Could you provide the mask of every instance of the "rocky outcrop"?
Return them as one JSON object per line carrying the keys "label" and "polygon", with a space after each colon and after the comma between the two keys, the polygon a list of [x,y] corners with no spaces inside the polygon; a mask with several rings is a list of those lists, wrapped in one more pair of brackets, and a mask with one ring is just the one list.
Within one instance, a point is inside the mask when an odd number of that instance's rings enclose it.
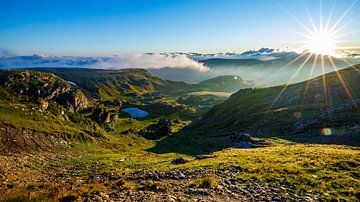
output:
{"label": "rocky outcrop", "polygon": [[161,118],[156,125],[156,131],[154,132],[160,136],[168,136],[172,135],[172,131],[171,127],[172,123],[171,121],[165,118]]}
{"label": "rocky outcrop", "polygon": [[178,165],[179,164],[183,164],[187,162],[187,160],[183,159],[185,158],[180,157],[172,160],[171,161],[170,163],[173,164]]}
{"label": "rocky outcrop", "polygon": [[251,148],[264,146],[267,144],[262,140],[256,140],[252,138],[249,134],[237,132],[233,132],[229,134],[228,135],[228,143],[229,147],[234,148]]}
{"label": "rocky outcrop", "polygon": [[91,115],[91,119],[101,125],[106,124],[111,124],[117,121],[118,119],[118,111],[116,110],[111,109],[107,109],[103,107],[99,107],[94,109]]}
{"label": "rocky outcrop", "polygon": [[172,121],[165,118],[160,118],[157,124],[153,124],[149,126],[144,130],[140,132],[141,135],[148,139],[159,139],[159,138],[172,135],[172,131],[171,127],[172,125]]}
{"label": "rocky outcrop", "polygon": [[40,101],[40,110],[46,110],[48,105],[47,101],[54,101],[62,105],[66,108],[71,111],[78,111],[87,108],[88,104],[88,100],[84,94],[80,90],[76,89],[64,80],[52,74],[48,73],[39,72],[35,72],[27,70],[20,70],[16,71],[0,71],[0,86],[9,92],[16,96],[24,97],[29,100]]}
{"label": "rocky outcrop", "polygon": [[65,106],[69,111],[76,112],[82,109],[83,109],[87,108],[88,104],[88,101],[86,97],[81,91],[76,89],[65,93],[58,96],[55,100],[59,103]]}

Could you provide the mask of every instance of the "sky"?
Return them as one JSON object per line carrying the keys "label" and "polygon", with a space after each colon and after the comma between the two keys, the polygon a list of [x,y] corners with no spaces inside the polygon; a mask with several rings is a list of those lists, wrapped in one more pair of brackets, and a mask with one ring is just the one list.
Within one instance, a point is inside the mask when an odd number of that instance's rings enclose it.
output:
{"label": "sky", "polygon": [[112,55],[120,53],[139,52],[189,52],[212,53],[231,51],[242,51],[264,47],[281,48],[289,47],[297,48],[302,37],[294,32],[305,32],[296,19],[306,26],[311,27],[309,15],[313,19],[315,26],[319,26],[321,19],[325,22],[333,9],[334,10],[329,25],[335,24],[345,12],[346,14],[338,26],[347,25],[340,33],[345,34],[341,42],[344,47],[360,47],[360,37],[359,28],[360,2],[352,0],[230,0],[223,1],[219,0],[96,0],[60,0],[0,0],[0,49],[20,55],[42,54],[61,55]]}

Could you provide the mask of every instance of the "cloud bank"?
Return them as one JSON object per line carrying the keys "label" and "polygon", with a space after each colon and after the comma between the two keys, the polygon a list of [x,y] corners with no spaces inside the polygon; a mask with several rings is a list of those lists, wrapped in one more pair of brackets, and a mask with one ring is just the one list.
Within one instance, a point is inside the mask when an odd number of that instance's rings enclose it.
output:
{"label": "cloud bank", "polygon": [[171,68],[188,68],[200,71],[206,71],[209,69],[202,64],[196,61],[183,54],[175,55],[156,53],[148,53],[146,54],[125,54],[117,56],[112,57],[102,61],[99,61],[93,65],[94,67],[107,68],[142,68],[147,69],[152,68],[150,69]]}
{"label": "cloud bank", "polygon": [[209,59],[219,58],[224,59],[254,59],[266,61],[267,60],[271,60],[288,57],[293,57],[299,55],[297,51],[286,48],[286,49],[261,48],[257,50],[250,50],[238,53],[239,52],[230,52],[211,54],[207,54],[189,53],[189,56],[194,59],[199,61]]}
{"label": "cloud bank", "polygon": [[49,56],[43,55],[21,56],[0,56],[0,68],[18,68],[41,67],[83,67],[90,68],[113,69],[138,68],[149,69],[172,68],[186,68],[202,72],[208,70],[207,67],[183,54],[175,55],[156,53],[149,53],[145,54],[125,54],[109,57],[89,57],[67,56]]}

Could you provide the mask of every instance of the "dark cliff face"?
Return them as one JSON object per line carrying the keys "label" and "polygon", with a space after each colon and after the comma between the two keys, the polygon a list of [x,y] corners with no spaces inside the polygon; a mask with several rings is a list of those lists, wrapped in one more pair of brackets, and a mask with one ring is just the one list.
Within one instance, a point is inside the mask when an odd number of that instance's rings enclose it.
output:
{"label": "dark cliff face", "polygon": [[80,90],[76,89],[64,80],[52,74],[48,73],[35,72],[31,71],[23,70],[17,71],[0,71],[0,87],[11,95],[17,96],[27,100],[37,101],[41,100],[41,107],[46,110],[47,102],[52,100],[62,105],[66,108],[71,111],[77,111],[88,107],[88,100],[84,94]]}

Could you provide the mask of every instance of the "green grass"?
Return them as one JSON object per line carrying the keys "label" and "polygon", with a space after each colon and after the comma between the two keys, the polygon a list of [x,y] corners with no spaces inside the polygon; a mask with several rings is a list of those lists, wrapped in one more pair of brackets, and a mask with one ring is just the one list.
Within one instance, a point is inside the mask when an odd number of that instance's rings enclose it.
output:
{"label": "green grass", "polygon": [[[285,184],[294,187],[299,193],[312,192],[323,193],[327,199],[356,201],[360,194],[360,151],[358,147],[294,143],[288,139],[272,138],[265,139],[271,143],[268,147],[249,149],[224,149],[226,138],[222,134],[227,131],[227,126],[223,125],[218,131],[207,128],[179,132],[182,127],[190,123],[204,111],[190,113],[182,111],[165,115],[171,119],[180,119],[180,123],[174,125],[173,130],[175,135],[158,140],[148,140],[135,133],[153,124],[157,123],[159,116],[150,117],[139,119],[120,118],[114,125],[115,131],[104,132],[100,127],[101,137],[90,138],[94,141],[78,141],[77,136],[88,135],[84,130],[91,130],[91,125],[84,116],[76,114],[68,114],[73,122],[64,120],[50,112],[42,113],[38,111],[35,104],[11,104],[3,101],[0,105],[0,122],[18,128],[22,128],[52,134],[69,134],[71,145],[70,155],[66,160],[60,159],[59,167],[65,170],[70,166],[79,166],[80,172],[84,177],[94,175],[98,172],[103,173],[130,172],[145,169],[157,170],[186,169],[186,168],[215,170],[219,168],[231,168],[235,166],[241,171],[234,177],[247,181],[251,179],[256,179],[263,183]],[[268,103],[270,98],[281,90],[279,87],[265,89],[243,90],[238,93],[227,101],[227,104],[220,113],[226,116],[235,108],[241,112],[253,110],[252,106],[257,101],[256,106],[261,108],[262,104]],[[194,179],[189,182],[188,187],[207,188],[216,187],[219,179],[215,175]],[[124,182],[129,189],[151,190],[162,188],[154,183],[148,183],[139,187],[129,182]],[[46,173],[50,167],[44,164],[35,163],[27,168]],[[297,110],[305,111],[309,109],[300,106],[291,106],[282,112],[291,114]],[[184,164],[176,165],[170,164],[171,160],[180,156],[189,161]],[[112,99],[111,94],[116,88],[112,86],[102,92],[103,98]],[[14,197],[4,198],[10,200],[29,200],[20,193],[12,193]],[[195,160],[195,154],[211,153],[212,157],[207,159]],[[99,165],[105,165],[99,170],[88,169],[88,165]],[[103,184],[94,186],[91,190],[100,190],[106,186]],[[210,92],[196,92],[195,95],[205,95]],[[30,191],[41,192],[34,185]],[[254,93],[237,100],[249,91]],[[344,119],[348,118],[340,114],[335,117]],[[311,114],[303,113],[304,117],[311,117]],[[349,115],[356,118],[356,112],[353,113]],[[283,117],[282,121],[286,122],[288,117]],[[259,113],[252,116],[265,116]],[[221,115],[214,112],[212,115],[216,116]],[[214,93],[219,96],[225,93]],[[165,100],[171,104],[171,100]],[[214,121],[208,124],[214,125]],[[58,110],[55,105],[54,111]],[[215,124],[224,123],[220,121]]]}
{"label": "green grass", "polygon": [[203,188],[214,188],[217,184],[218,183],[218,179],[216,177],[212,176],[206,176],[208,177],[199,178],[192,180],[188,185],[188,187]]}
{"label": "green grass", "polygon": [[[66,164],[74,165],[77,164],[92,164],[98,162],[106,164],[106,168],[101,172],[108,172],[116,168],[129,172],[141,169],[166,170],[178,168],[213,169],[231,167],[235,165],[242,171],[236,177],[245,181],[252,179],[256,179],[263,183],[274,183],[285,184],[294,187],[299,193],[303,193],[311,191],[323,193],[328,199],[333,198],[344,198],[350,200],[355,199],[360,189],[360,151],[356,148],[344,146],[322,145],[291,144],[287,141],[276,140],[271,146],[262,148],[248,149],[226,149],[213,153],[213,157],[208,159],[196,160],[192,156],[181,155],[190,162],[180,165],[171,165],[169,161],[180,156],[176,152],[170,153],[159,154],[143,151],[148,147],[152,147],[153,143],[143,145],[143,149],[137,148],[132,148],[127,151],[119,153],[110,150],[96,151],[85,151],[89,154],[81,157],[66,161]],[[195,179],[189,183],[190,187],[206,188],[215,186],[217,182],[216,176],[209,176],[207,177]]]}
{"label": "green grass", "polygon": [[[236,177],[244,180],[257,179],[264,183],[268,182],[286,184],[293,187],[300,193],[311,191],[324,193],[327,198],[355,200],[360,188],[360,152],[357,148],[344,146],[300,144],[280,139],[268,139],[272,144],[266,148],[244,149],[221,149],[221,137],[216,137],[216,134],[210,134],[205,131],[201,134],[175,134],[172,138],[156,141],[147,140],[136,134],[121,134],[121,132],[131,129],[139,130],[149,125],[157,122],[158,118],[143,120],[133,120],[131,124],[126,123],[129,119],[125,118],[117,120],[116,131],[105,133],[105,139],[100,139],[93,142],[81,142],[75,141],[71,145],[73,157],[63,161],[61,166],[84,165],[90,165],[100,163],[106,165],[97,172],[125,172],[129,172],[141,169],[166,170],[177,168],[213,169],[230,167],[237,164],[242,171]],[[35,121],[27,119],[20,109],[9,109],[1,107],[0,121],[10,123],[17,127],[34,127],[38,130],[46,130],[63,129],[67,127],[78,130],[75,126],[61,126],[61,120],[57,125],[54,118],[46,119],[43,114],[37,112],[31,115],[40,120]],[[201,187],[213,187],[216,182],[216,176],[209,176],[204,178],[194,179],[188,186]],[[217,149],[221,150],[212,153],[214,157],[195,161],[193,155],[203,153],[206,148]],[[180,155],[190,162],[182,165],[173,165],[169,162]],[[207,142],[199,144],[197,139],[208,133]],[[47,166],[33,165],[33,169],[46,172]],[[81,173],[85,176],[93,175],[92,170],[87,170],[85,166]],[[179,114],[173,114],[168,118],[178,118]],[[45,119],[52,126],[46,126]],[[153,184],[149,187],[143,189],[153,189]],[[189,122],[181,122],[185,124]]]}
{"label": "green grass", "polygon": [[70,124],[64,124],[62,120],[54,117],[50,114],[44,114],[39,112],[35,105],[34,106],[30,105],[14,104],[9,105],[5,104],[6,105],[0,105],[0,123],[10,124],[16,128],[21,128],[35,130],[41,132],[62,132],[79,133],[83,132],[75,127],[68,126]]}
{"label": "green grass", "polygon": [[233,93],[226,92],[210,91],[199,91],[195,92],[187,93],[189,95],[212,95],[220,97],[228,97]]}

